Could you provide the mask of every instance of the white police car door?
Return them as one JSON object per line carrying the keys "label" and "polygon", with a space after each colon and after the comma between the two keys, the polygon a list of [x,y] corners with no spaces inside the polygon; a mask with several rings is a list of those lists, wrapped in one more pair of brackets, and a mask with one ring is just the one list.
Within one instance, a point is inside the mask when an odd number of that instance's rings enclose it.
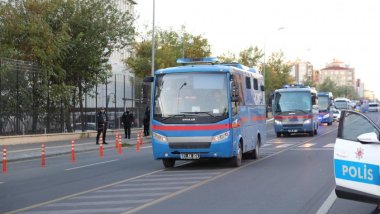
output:
{"label": "white police car door", "polygon": [[380,176],[379,172],[380,164],[380,146],[379,135],[380,131],[379,127],[363,114],[351,111],[343,111],[339,126],[338,137],[337,137],[334,149],[334,167],[336,187],[336,193],[338,197],[343,198],[371,203],[380,204]]}

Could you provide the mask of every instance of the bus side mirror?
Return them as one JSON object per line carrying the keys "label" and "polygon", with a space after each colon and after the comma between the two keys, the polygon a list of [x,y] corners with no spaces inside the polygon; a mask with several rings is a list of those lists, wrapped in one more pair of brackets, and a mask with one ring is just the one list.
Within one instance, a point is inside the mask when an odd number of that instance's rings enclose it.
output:
{"label": "bus side mirror", "polygon": [[265,86],[263,85],[260,86],[261,91],[265,91]]}
{"label": "bus side mirror", "polygon": [[231,101],[234,102],[239,102],[240,98],[239,100],[239,93],[238,89],[235,84],[232,84],[231,87]]}
{"label": "bus side mirror", "polygon": [[155,77],[149,76],[147,78],[146,76],[143,80],[143,82],[151,82],[149,83],[153,82],[154,78]]}

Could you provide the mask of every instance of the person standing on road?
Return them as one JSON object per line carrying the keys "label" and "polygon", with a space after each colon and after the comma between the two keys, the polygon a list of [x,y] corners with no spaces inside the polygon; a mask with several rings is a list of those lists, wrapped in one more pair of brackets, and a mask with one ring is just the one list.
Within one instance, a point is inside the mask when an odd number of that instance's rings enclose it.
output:
{"label": "person standing on road", "polygon": [[149,136],[149,132],[150,118],[150,110],[149,106],[147,106],[145,112],[143,120],[144,130],[144,136]]}
{"label": "person standing on road", "polygon": [[129,111],[125,111],[122,116],[121,119],[123,126],[124,124],[125,138],[126,138],[130,139],[131,133],[131,127],[133,123],[134,118],[132,114],[129,113]]}
{"label": "person standing on road", "polygon": [[97,130],[98,132],[96,138],[96,144],[99,144],[99,137],[102,132],[103,144],[109,144],[106,141],[106,134],[108,119],[107,113],[106,113],[104,108],[100,108],[102,109],[98,112],[96,119],[97,119]]}

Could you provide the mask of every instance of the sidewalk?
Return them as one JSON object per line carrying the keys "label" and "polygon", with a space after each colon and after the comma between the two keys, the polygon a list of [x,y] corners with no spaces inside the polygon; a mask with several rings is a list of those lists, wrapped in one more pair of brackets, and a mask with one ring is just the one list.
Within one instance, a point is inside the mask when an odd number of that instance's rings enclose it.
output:
{"label": "sidewalk", "polygon": [[[34,141],[33,142],[21,144],[4,144],[1,146],[6,145],[7,153],[7,161],[10,162],[30,159],[39,158],[41,157],[41,148],[42,142]],[[45,156],[48,157],[71,153],[71,138],[66,140],[52,141],[48,141],[44,142],[45,146]],[[99,149],[99,145],[95,144],[96,140],[96,136],[82,139],[75,139],[75,153],[79,152],[90,151]],[[131,131],[131,139],[124,139],[124,133],[118,133],[122,135],[122,142],[123,146],[132,146],[136,145],[137,139],[137,133],[142,129],[135,129]],[[106,141],[108,144],[103,144],[103,148],[106,149],[115,148],[115,133],[107,133]],[[150,136],[143,138],[144,143],[150,142]],[[4,148],[2,146],[1,150]]]}

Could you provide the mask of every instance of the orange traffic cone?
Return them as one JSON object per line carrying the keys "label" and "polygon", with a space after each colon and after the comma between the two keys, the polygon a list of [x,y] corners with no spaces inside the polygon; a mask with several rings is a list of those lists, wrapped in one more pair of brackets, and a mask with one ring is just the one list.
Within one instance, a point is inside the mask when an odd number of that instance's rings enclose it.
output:
{"label": "orange traffic cone", "polygon": [[45,162],[45,146],[46,145],[42,144],[41,149],[41,167],[45,167],[46,163]]}
{"label": "orange traffic cone", "polygon": [[143,139],[143,133],[144,132],[140,131],[140,142],[142,146],[144,144]]}
{"label": "orange traffic cone", "polygon": [[99,148],[99,155],[101,159],[103,156],[103,141],[102,137],[100,137]]}
{"label": "orange traffic cone", "polygon": [[3,173],[6,173],[7,171],[7,164],[6,151],[6,147],[4,144],[3,149]]}
{"label": "orange traffic cone", "polygon": [[119,138],[118,147],[118,154],[120,154],[121,156],[122,152],[122,138],[120,134]]}
{"label": "orange traffic cone", "polygon": [[138,132],[136,146],[136,151],[139,152],[140,152],[141,137],[141,132]]}
{"label": "orange traffic cone", "polygon": [[[116,132],[115,141],[115,148],[118,149],[118,146],[119,142],[118,144],[119,138],[119,134],[120,133]],[[121,136],[121,135],[120,134],[120,136]]]}
{"label": "orange traffic cone", "polygon": [[75,149],[74,148],[75,140],[72,140],[71,143],[71,162],[75,162]]}

